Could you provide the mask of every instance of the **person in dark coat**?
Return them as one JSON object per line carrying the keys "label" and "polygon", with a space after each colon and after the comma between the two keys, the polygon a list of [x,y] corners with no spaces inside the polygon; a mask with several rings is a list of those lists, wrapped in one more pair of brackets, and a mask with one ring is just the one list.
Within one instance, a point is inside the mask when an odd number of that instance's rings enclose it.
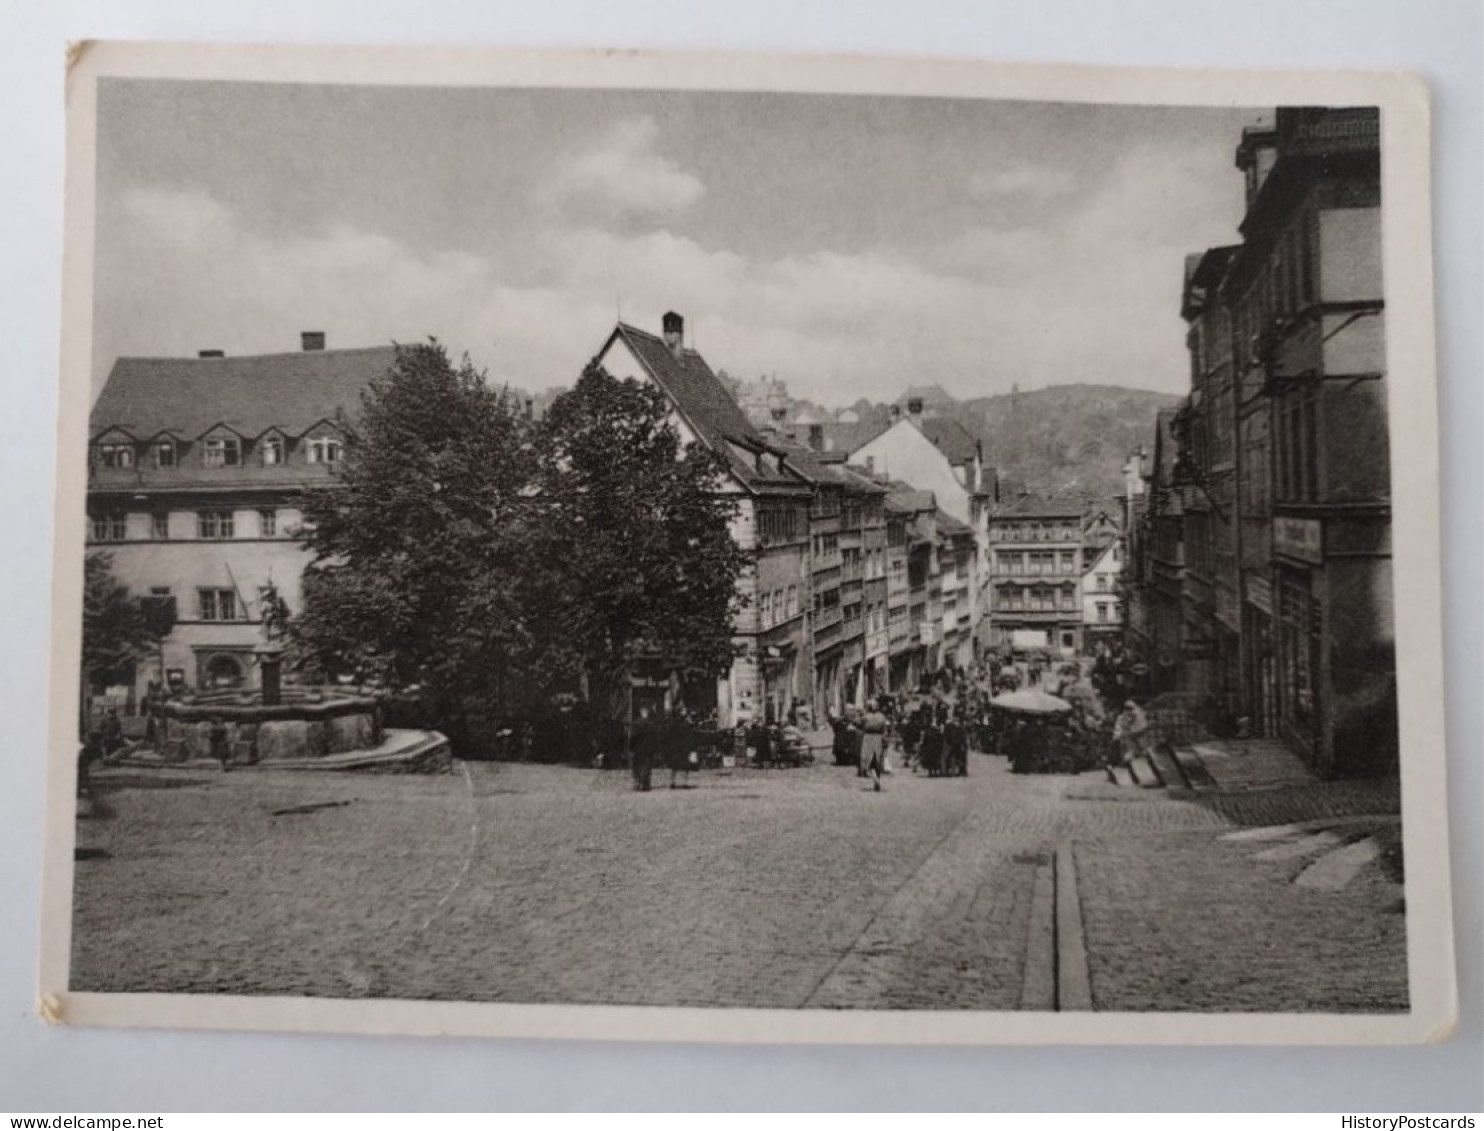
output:
{"label": "person in dark coat", "polygon": [[954,712],[949,718],[944,728],[945,770],[950,776],[968,776],[968,732],[958,713]]}
{"label": "person in dark coat", "polygon": [[930,777],[940,776],[943,770],[944,744],[944,733],[934,713],[928,713],[921,733],[920,744],[920,763]]}
{"label": "person in dark coat", "polygon": [[232,756],[227,727],[223,718],[217,717],[211,720],[208,729],[208,741],[211,757],[219,761],[221,770],[226,773],[229,769]]}
{"label": "person in dark coat", "polygon": [[921,714],[917,712],[906,713],[901,724],[900,731],[904,763],[904,768],[912,765],[918,754],[922,730]]}
{"label": "person in dark coat", "polygon": [[646,715],[633,725],[630,738],[631,766],[635,790],[648,793],[652,788],[652,777],[656,756],[656,745],[659,737],[653,723]]}

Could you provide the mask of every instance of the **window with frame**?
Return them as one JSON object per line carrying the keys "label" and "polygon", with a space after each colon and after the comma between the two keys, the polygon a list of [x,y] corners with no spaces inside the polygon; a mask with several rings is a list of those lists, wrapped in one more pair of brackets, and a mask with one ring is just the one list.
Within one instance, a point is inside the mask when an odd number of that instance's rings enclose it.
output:
{"label": "window with frame", "polygon": [[1068,585],[1061,588],[1059,601],[1061,609],[1067,610],[1076,608],[1077,603],[1076,598],[1076,589],[1072,586]]}
{"label": "window with frame", "polygon": [[118,542],[127,539],[127,515],[123,512],[112,512],[92,517],[91,522],[92,540],[96,542]]}
{"label": "window with frame", "polygon": [[153,460],[155,468],[174,468],[177,464],[177,448],[175,442],[169,439],[157,441],[153,446]]}
{"label": "window with frame", "polygon": [[170,536],[169,521],[169,511],[157,511],[152,514],[151,519],[152,537],[157,540],[168,540]]}
{"label": "window with frame", "polygon": [[282,465],[285,461],[285,443],[283,437],[276,435],[264,437],[259,443],[259,456],[262,466],[275,466]]}
{"label": "window with frame", "polygon": [[234,538],[234,512],[227,510],[204,510],[197,512],[197,534],[200,539],[221,540]]}
{"label": "window with frame", "polygon": [[1279,500],[1288,502],[1313,501],[1318,495],[1317,392],[1314,382],[1305,382],[1302,387],[1276,399],[1276,453],[1275,484]]}
{"label": "window with frame", "polygon": [[258,509],[259,537],[269,538],[276,537],[278,533],[278,518],[276,509],[268,508]]}
{"label": "window with frame", "polygon": [[135,452],[133,444],[121,442],[100,443],[97,447],[99,465],[105,468],[116,469],[125,469],[132,468],[135,463]]}
{"label": "window with frame", "polygon": [[1059,558],[1059,562],[1061,573],[1072,573],[1076,572],[1076,568],[1075,553],[1071,551],[1061,551]]}
{"label": "window with frame", "polygon": [[234,467],[239,465],[241,454],[240,441],[234,436],[209,438],[204,442],[202,456],[203,466],[210,468]]}
{"label": "window with frame", "polygon": [[307,451],[307,457],[310,464],[334,465],[340,463],[343,452],[343,443],[338,437],[328,436],[318,436],[308,440]]}
{"label": "window with frame", "polygon": [[1100,601],[1097,605],[1097,620],[1101,623],[1106,623],[1109,621],[1110,607],[1108,603]]}
{"label": "window with frame", "polygon": [[217,622],[227,622],[239,620],[239,606],[234,588],[199,588],[198,593],[199,620]]}

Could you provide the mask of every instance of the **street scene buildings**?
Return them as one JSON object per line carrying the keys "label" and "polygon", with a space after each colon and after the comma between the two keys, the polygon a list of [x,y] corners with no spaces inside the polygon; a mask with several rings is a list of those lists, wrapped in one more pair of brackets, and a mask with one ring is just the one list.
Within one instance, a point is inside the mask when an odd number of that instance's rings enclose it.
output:
{"label": "street scene buildings", "polygon": [[[785,133],[797,156],[828,133],[869,154],[881,129],[903,145],[925,144],[912,106],[841,124],[804,98],[795,110],[638,93],[566,109],[537,95],[495,125],[533,162],[531,186],[455,205],[401,298],[347,314],[287,353],[185,348],[162,312],[142,320],[161,340],[102,360],[89,432],[75,988],[545,1002],[833,1008],[1388,1012],[1409,1005],[1400,827],[1377,112],[1363,108],[1191,111],[1168,130],[1141,108],[1035,112],[1025,127],[989,123],[951,147],[960,156],[1002,134],[1033,156],[1047,130],[1066,129],[1064,166],[965,167],[962,195],[917,208],[927,184],[801,186],[758,158]],[[1162,144],[1199,167],[1178,210],[1141,155]],[[382,216],[399,235],[349,240],[354,274],[437,217]],[[714,140],[728,129],[780,200],[765,210]],[[152,250],[184,280],[207,270],[170,227]],[[192,240],[260,238],[203,205]],[[120,174],[116,206],[150,230],[148,194]],[[196,143],[165,138],[161,105],[148,143],[188,167]],[[1119,138],[1142,158],[1106,172],[1086,155]],[[1070,333],[1070,302],[1125,311]],[[444,324],[469,290],[499,309]],[[341,236],[333,228],[294,248],[301,267]],[[108,342],[138,342],[136,322],[117,314]],[[869,229],[868,248],[842,268],[838,248]],[[1117,259],[1089,293],[1070,277]],[[606,123],[586,156],[560,148]],[[710,246],[744,242],[764,267]],[[1138,241],[1117,234],[1142,200]],[[562,128],[520,135],[546,113]],[[520,275],[493,287],[496,261]]]}
{"label": "street scene buildings", "polygon": [[1277,738],[1323,774],[1386,773],[1398,760],[1390,539],[1378,119],[1376,111],[1282,109],[1271,127],[1244,130],[1235,158],[1246,185],[1241,243],[1194,253],[1186,259],[1182,305],[1192,377],[1189,397],[1158,419],[1134,568],[1148,623],[1137,640],[1155,690],[1184,693],[1209,710],[1218,730]]}

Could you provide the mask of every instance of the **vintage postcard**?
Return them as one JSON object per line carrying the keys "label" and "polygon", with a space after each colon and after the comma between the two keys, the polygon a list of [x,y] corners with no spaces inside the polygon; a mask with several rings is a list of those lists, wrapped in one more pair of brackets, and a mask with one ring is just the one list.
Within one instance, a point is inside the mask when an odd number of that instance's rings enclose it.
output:
{"label": "vintage postcard", "polygon": [[64,1024],[718,1041],[1394,1043],[1444,1039],[1456,1013],[1446,831],[1427,91],[1407,75],[1122,70],[895,59],[86,43],[70,62],[50,799],[40,1010]]}

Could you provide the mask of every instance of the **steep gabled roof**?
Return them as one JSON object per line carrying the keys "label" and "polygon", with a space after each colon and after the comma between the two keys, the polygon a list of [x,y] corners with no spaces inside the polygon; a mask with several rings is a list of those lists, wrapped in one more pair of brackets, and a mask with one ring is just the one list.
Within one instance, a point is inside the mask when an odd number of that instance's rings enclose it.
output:
{"label": "steep gabled roof", "polygon": [[892,480],[887,484],[888,492],[886,499],[887,508],[895,512],[912,514],[936,510],[935,497],[931,491],[919,490],[900,480]]}
{"label": "steep gabled roof", "polygon": [[999,517],[1067,518],[1074,517],[1080,519],[1084,511],[1084,505],[1080,500],[1038,495],[1023,495],[1006,501],[999,512]]}
{"label": "steep gabled roof", "polygon": [[972,536],[974,530],[967,524],[939,509],[936,516],[938,533],[942,536],[951,537],[959,537]]}
{"label": "steep gabled roof", "polygon": [[828,450],[853,453],[887,430],[888,424],[871,421],[849,423],[838,421],[823,425],[823,436]]}
{"label": "steep gabled roof", "polygon": [[359,410],[361,395],[371,381],[386,374],[395,362],[395,346],[303,352],[220,358],[118,358],[92,411],[89,434],[95,437],[112,428],[121,429],[139,441],[167,432],[191,441],[219,425],[247,437],[256,437],[274,427],[291,436],[299,436],[319,422]]}
{"label": "steep gabled roof", "polygon": [[746,487],[759,490],[806,486],[802,477],[782,466],[775,472],[764,461],[753,457],[760,453],[783,454],[777,441],[764,436],[752,423],[697,350],[674,351],[659,337],[620,321],[609,339],[621,338],[706,446],[726,459],[734,476]]}
{"label": "steep gabled roof", "polygon": [[922,432],[949,461],[955,465],[972,462],[979,456],[979,445],[975,438],[955,417],[935,417],[921,420],[919,426]]}

